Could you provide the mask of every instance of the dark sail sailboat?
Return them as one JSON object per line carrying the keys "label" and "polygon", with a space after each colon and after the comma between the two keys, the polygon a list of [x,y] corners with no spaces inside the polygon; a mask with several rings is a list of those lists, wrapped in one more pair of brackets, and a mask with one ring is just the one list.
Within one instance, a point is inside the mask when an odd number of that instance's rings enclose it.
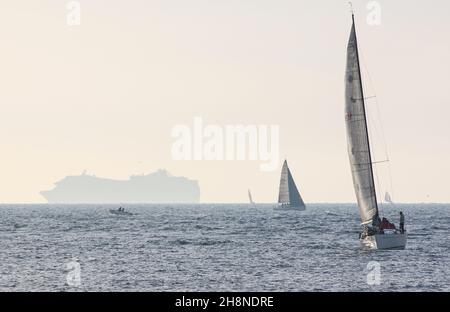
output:
{"label": "dark sail sailboat", "polygon": [[278,206],[274,209],[279,210],[305,210],[306,207],[301,197],[293,178],[289,168],[286,159],[282,169],[279,189],[279,193]]}
{"label": "dark sail sailboat", "polygon": [[364,229],[361,235],[361,242],[363,246],[373,249],[405,249],[407,239],[406,232],[402,233],[398,231],[384,231],[381,225],[374,179],[373,167],[368,130],[364,93],[361,72],[358,47],[355,24],[354,14],[352,12],[352,27],[347,49],[346,88],[346,122],[348,145],[348,150],[355,192]]}

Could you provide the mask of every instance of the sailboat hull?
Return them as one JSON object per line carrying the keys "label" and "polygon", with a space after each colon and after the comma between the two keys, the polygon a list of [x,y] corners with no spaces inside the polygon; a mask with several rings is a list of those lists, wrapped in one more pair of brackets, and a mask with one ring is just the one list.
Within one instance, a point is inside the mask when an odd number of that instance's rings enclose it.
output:
{"label": "sailboat hull", "polygon": [[373,250],[377,250],[396,249],[401,250],[405,249],[407,241],[407,234],[405,233],[403,234],[394,233],[390,234],[379,234],[371,236],[368,236],[360,240],[363,247],[369,249]]}
{"label": "sailboat hull", "polygon": [[274,210],[279,211],[288,211],[292,210],[297,211],[304,211],[306,210],[306,206],[304,205],[295,206],[293,205],[279,205],[275,207]]}

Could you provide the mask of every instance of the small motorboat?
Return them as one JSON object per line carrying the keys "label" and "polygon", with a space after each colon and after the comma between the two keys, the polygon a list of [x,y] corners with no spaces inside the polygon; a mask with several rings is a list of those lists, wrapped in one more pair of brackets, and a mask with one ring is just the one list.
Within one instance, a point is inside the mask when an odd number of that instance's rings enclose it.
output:
{"label": "small motorboat", "polygon": [[112,214],[119,215],[126,215],[128,216],[133,215],[133,214],[124,210],[125,209],[121,207],[117,209],[111,209],[108,211]]}

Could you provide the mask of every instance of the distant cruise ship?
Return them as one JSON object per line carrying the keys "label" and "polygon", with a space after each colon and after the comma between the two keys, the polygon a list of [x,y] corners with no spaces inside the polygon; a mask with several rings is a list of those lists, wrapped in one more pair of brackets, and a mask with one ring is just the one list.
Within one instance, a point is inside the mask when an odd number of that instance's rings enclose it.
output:
{"label": "distant cruise ship", "polygon": [[40,194],[50,203],[199,203],[200,191],[198,181],[188,179],[184,177],[176,177],[171,175],[165,170],[160,170],[151,174],[138,176],[134,175],[127,180],[115,180],[98,177],[84,173],[77,176],[68,176],[55,183],[56,187],[48,191],[42,191]]}

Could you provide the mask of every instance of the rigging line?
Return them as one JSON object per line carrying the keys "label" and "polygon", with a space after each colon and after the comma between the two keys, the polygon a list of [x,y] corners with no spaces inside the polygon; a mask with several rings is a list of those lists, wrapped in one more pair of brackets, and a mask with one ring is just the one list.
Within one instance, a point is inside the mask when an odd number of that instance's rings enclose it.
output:
{"label": "rigging line", "polygon": [[[379,193],[381,189],[379,176],[378,174],[378,170],[376,166],[374,168],[371,163],[372,171],[372,176],[375,189],[374,191],[375,195],[375,199],[376,197],[377,199],[377,190]],[[376,124],[375,122],[371,123],[372,119],[372,114],[368,114],[369,118],[368,119],[366,115],[366,123],[367,128],[368,136],[369,137],[372,132],[373,132],[377,133]],[[359,61],[360,77],[361,82],[361,87],[363,90],[362,82],[363,76],[362,78],[361,69],[361,61]],[[379,215],[382,214],[383,210],[380,205],[376,205],[378,209]],[[368,73],[368,71],[365,65],[365,60],[366,59],[362,58],[363,67],[364,67],[366,73]],[[373,127],[371,127],[367,126],[368,121],[370,123],[368,124],[373,124]],[[369,138],[368,137],[369,142],[369,150],[370,148],[370,142]],[[385,138],[384,140],[384,144],[386,147]],[[389,158],[387,154],[385,158]],[[362,96],[364,99],[364,92]],[[375,180],[373,176],[373,175],[375,175]],[[383,197],[378,197],[379,198],[381,199]],[[372,83],[371,79],[370,82]],[[369,161],[372,162],[372,160]],[[373,139],[372,141],[373,144]],[[372,137],[373,138],[373,134]]]}
{"label": "rigging line", "polygon": [[[381,189],[380,181],[379,179],[377,170],[375,170],[375,174],[377,183],[377,190],[380,191]],[[381,213],[383,209],[380,206],[381,206],[380,204],[379,208],[378,208]],[[377,197],[381,199],[384,197]],[[381,196],[381,194],[378,195]]]}
{"label": "rigging line", "polygon": [[[375,192],[379,193],[378,194],[377,198],[378,198],[383,202],[382,185],[379,173],[379,169],[378,166],[374,166],[374,164],[386,162],[389,162],[387,161],[380,161],[376,162],[372,162],[372,166],[375,177],[376,188]],[[373,117],[370,113],[369,116],[369,125],[374,125],[368,129],[368,130],[371,135],[372,139],[371,141],[374,142],[374,134],[376,136],[375,137],[379,137],[379,132]],[[378,205],[379,215],[384,215],[384,213],[382,205]]]}
{"label": "rigging line", "polygon": [[[377,124],[375,121],[374,116],[373,117],[371,113],[369,116],[369,125],[371,125],[370,130],[371,137],[372,139],[372,143],[375,143],[379,141],[379,138],[383,135],[381,134],[380,136],[380,129],[378,129]],[[389,159],[389,157],[386,153],[385,158],[385,159]],[[373,150],[375,150],[374,148]]]}
{"label": "rigging line", "polygon": [[[383,142],[387,159],[389,159],[389,150],[381,117],[381,113],[379,105],[378,97],[376,95],[375,98],[375,104],[377,111],[380,126],[381,130],[381,135]],[[389,187],[391,192],[390,193],[391,197],[395,202],[395,192],[393,182],[392,173],[392,169],[389,162],[388,167],[389,181],[390,187]],[[360,53],[363,55],[361,55],[363,62],[363,66],[369,80],[370,85],[374,92],[374,94],[377,94],[376,89],[371,76],[370,73],[365,65],[365,61],[364,54],[366,53]]]}
{"label": "rigging line", "polygon": [[364,70],[368,77],[370,86],[373,90],[375,95],[371,97],[376,99],[375,104],[377,111],[379,121],[378,122],[381,129],[381,135],[383,142],[384,147],[385,149],[386,157],[389,158],[388,155],[387,142],[384,129],[383,124],[381,120],[381,113],[378,100],[377,93],[375,89],[373,81],[371,77],[370,73],[365,65],[365,62],[364,53],[361,53],[362,55],[363,64]]}
{"label": "rigging line", "polygon": [[[384,197],[383,198],[382,190],[383,190],[382,186],[382,182],[380,178],[379,170],[378,166],[373,166],[373,170],[375,175],[375,180],[377,185],[376,190],[378,193],[378,197],[382,202]],[[369,115],[369,124],[372,124],[373,126],[370,132],[371,133],[376,135],[376,137],[379,137],[379,132],[376,126],[373,116]],[[380,205],[379,207],[380,215],[383,215],[384,213],[382,206]],[[372,136],[372,142],[376,140],[373,140],[373,134]],[[378,163],[380,163],[382,162],[378,162]],[[377,162],[373,162],[376,163],[377,163]]]}
{"label": "rigging line", "polygon": [[[377,188],[378,193],[379,191],[378,197],[381,201],[383,199],[382,192],[382,182],[380,178],[380,174],[378,166],[373,166],[374,168],[376,178]],[[372,114],[369,117],[369,121],[373,126],[371,133],[373,134],[372,138],[372,142],[376,142],[375,138],[379,138],[380,136],[379,130],[376,124],[374,116],[373,117]],[[388,154],[387,157],[385,158],[388,158]],[[376,163],[378,162],[373,162]],[[382,213],[381,209],[380,210]]]}
{"label": "rigging line", "polygon": [[[376,138],[380,137],[376,122],[375,122],[373,114],[368,113],[366,118],[368,119],[368,129],[369,135],[371,138],[370,142],[373,144],[373,143],[377,141]],[[380,198],[380,200],[383,198],[381,193],[380,193],[382,189],[381,186],[381,182],[380,177],[377,166],[371,166],[375,176],[374,182],[376,185],[376,190],[378,194],[377,198]],[[382,210],[379,206],[379,210],[382,214]],[[373,151],[376,151],[376,148],[372,148]],[[377,162],[372,162],[372,165],[375,163]]]}

